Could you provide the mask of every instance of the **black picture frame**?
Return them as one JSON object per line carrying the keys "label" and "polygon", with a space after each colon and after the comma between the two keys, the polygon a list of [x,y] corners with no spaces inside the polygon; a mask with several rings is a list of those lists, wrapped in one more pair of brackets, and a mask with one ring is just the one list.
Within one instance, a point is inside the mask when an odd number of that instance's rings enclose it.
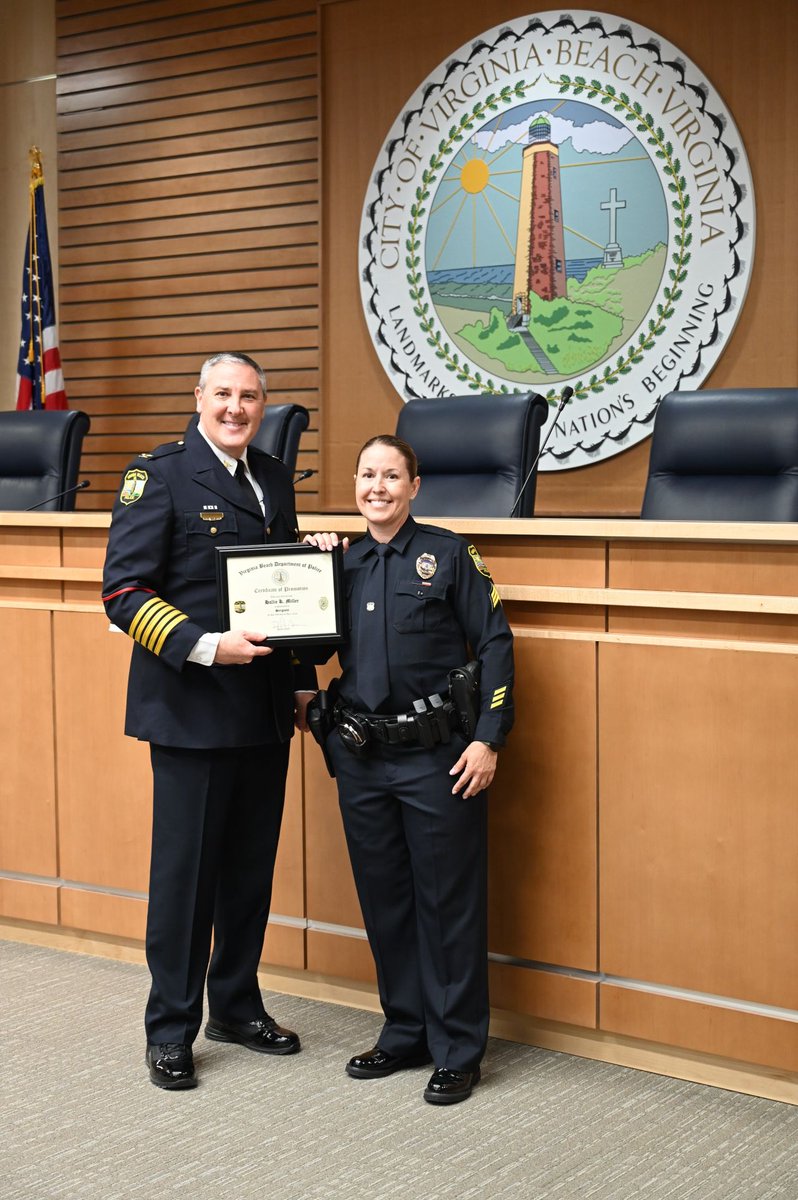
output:
{"label": "black picture frame", "polygon": [[340,544],[329,552],[307,543],[217,546],[217,587],[220,627],[223,631],[238,628],[261,631],[266,635],[268,645],[339,645],[348,641],[349,627],[344,581],[343,548]]}

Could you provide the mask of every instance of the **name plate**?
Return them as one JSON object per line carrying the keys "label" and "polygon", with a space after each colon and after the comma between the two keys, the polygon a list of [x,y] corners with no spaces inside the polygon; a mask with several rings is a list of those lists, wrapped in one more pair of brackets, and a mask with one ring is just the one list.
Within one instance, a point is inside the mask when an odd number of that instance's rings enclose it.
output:
{"label": "name plate", "polygon": [[269,645],[283,643],[336,645],[346,641],[348,633],[348,617],[343,580],[343,548],[339,545],[329,552],[307,544],[216,547],[220,621],[222,630],[243,630],[263,632]]}

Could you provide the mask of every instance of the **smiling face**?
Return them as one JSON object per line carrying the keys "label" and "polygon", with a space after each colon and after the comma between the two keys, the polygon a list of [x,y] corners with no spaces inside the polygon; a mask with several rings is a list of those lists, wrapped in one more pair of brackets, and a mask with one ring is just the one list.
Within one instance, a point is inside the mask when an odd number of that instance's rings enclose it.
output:
{"label": "smiling face", "polygon": [[369,531],[378,542],[388,542],[401,527],[409,515],[409,503],[417,494],[420,484],[420,477],[410,478],[407,462],[401,453],[393,447],[377,443],[367,447],[361,454],[355,478],[355,496],[358,509],[367,521]]}
{"label": "smiling face", "polygon": [[210,369],[203,389],[195,388],[200,425],[214,445],[232,458],[239,458],[259,428],[266,402],[256,371],[243,363],[230,363],[220,362]]}

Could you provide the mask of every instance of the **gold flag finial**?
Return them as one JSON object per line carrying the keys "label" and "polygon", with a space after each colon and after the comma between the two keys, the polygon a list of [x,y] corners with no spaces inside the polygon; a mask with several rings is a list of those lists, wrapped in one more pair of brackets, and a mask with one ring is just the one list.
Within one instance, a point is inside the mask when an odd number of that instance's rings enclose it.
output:
{"label": "gold flag finial", "polygon": [[30,147],[29,156],[31,167],[31,178],[30,182],[31,192],[36,187],[43,183],[43,171],[41,157],[41,153],[38,147],[34,145]]}

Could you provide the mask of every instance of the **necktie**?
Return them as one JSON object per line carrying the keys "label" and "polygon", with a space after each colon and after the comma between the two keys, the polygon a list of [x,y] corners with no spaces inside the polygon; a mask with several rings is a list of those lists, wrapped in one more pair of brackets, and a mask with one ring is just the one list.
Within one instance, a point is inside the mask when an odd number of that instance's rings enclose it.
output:
{"label": "necktie", "polygon": [[236,466],[235,474],[235,478],[241,490],[242,496],[242,501],[250,508],[254,507],[260,512],[261,510],[257,495],[247,475],[243,461],[239,460]]}
{"label": "necktie", "polygon": [[368,711],[375,712],[388,697],[390,689],[386,628],[385,601],[386,597],[385,576],[385,559],[390,547],[386,544],[379,544],[376,548],[371,569],[366,579],[361,593],[357,645],[357,666],[358,692]]}

